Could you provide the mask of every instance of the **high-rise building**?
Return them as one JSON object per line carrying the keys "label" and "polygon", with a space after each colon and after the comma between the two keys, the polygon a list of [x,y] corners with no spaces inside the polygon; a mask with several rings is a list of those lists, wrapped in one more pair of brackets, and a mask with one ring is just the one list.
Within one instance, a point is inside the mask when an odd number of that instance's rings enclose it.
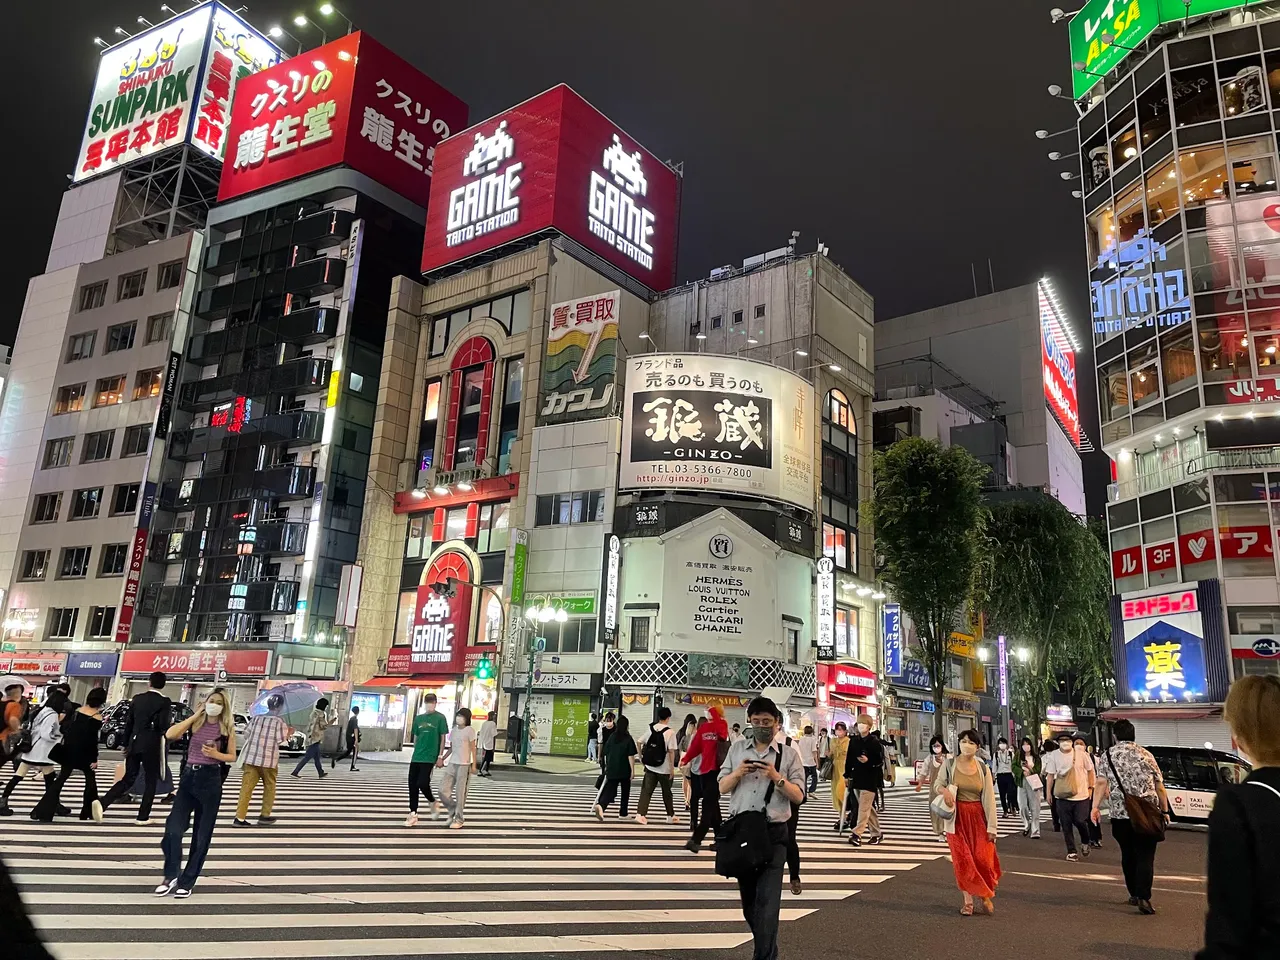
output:
{"label": "high-rise building", "polygon": [[1107,5],[1089,2],[1070,24],[1088,261],[1102,447],[1114,464],[1107,513],[1115,594],[1112,613],[1117,702],[1106,717],[1133,719],[1141,741],[1230,748],[1220,709],[1231,679],[1249,673],[1280,674],[1280,580],[1277,576],[1274,513],[1280,490],[1280,312],[1280,258],[1275,111],[1280,109],[1280,19],[1274,6],[1194,0],[1171,11],[1114,22],[1114,43],[1103,42],[1096,28]]}

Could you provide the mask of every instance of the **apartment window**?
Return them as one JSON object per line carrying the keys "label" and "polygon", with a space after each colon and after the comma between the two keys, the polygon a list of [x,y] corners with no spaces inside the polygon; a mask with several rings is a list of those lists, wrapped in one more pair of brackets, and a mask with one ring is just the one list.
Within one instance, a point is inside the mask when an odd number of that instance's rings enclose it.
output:
{"label": "apartment window", "polygon": [[799,664],[800,629],[795,626],[788,625],[785,627],[786,637],[786,647],[789,664]]}
{"label": "apartment window", "polygon": [[563,623],[550,622],[539,627],[547,642],[545,652],[558,653],[591,653],[595,649],[597,620],[593,618],[571,618]]}
{"label": "apartment window", "polygon": [[100,378],[96,383],[95,394],[93,404],[94,408],[122,403],[125,399],[126,379],[124,375]]}
{"label": "apartment window", "polygon": [[174,315],[170,312],[150,316],[147,320],[146,337],[145,343],[149,344],[169,339],[171,323]]}
{"label": "apartment window", "polygon": [[362,375],[352,371],[349,377],[349,386],[350,390],[357,393],[363,391],[364,379]]}
{"label": "apartment window", "polygon": [[96,336],[96,330],[70,337],[67,354],[67,362],[91,358],[93,354]]}
{"label": "apartment window", "polygon": [[162,377],[162,368],[139,371],[135,379],[135,385],[133,393],[133,399],[138,400],[157,397],[161,393]]}
{"label": "apartment window", "polygon": [[148,452],[151,436],[151,424],[143,424],[125,428],[121,453],[121,458],[144,455]]}
{"label": "apartment window", "polygon": [[405,551],[405,558],[414,560],[421,559],[429,555],[432,543],[431,514],[424,513],[410,517],[408,521]]}
{"label": "apartment window", "polygon": [[434,422],[438,420],[441,385],[441,380],[434,380],[427,383],[423,416],[424,422]]}
{"label": "apartment window", "polygon": [[539,526],[600,522],[604,520],[604,492],[597,490],[537,496],[535,522]]}
{"label": "apartment window", "polygon": [[41,581],[45,579],[48,569],[50,554],[50,550],[29,550],[23,552],[21,562],[19,579],[23,581]]}
{"label": "apartment window", "polygon": [[66,437],[47,441],[44,458],[42,464],[42,468],[47,469],[66,466],[70,464],[74,437]]}
{"label": "apartment window", "polygon": [[81,461],[83,463],[102,461],[110,458],[113,444],[114,430],[108,430],[86,434]]}
{"label": "apartment window", "polygon": [[133,483],[131,484],[117,484],[114,488],[110,512],[112,516],[131,514],[135,512],[137,506],[140,484]]}
{"label": "apartment window", "polygon": [[50,608],[48,623],[48,639],[74,639],[75,632],[78,616],[78,608]]}
{"label": "apartment window", "polygon": [[107,327],[107,336],[105,353],[112,353],[133,348],[136,332],[137,321],[128,322]]}
{"label": "apartment window", "polygon": [[125,571],[129,554],[129,545],[125,543],[118,544],[107,544],[103,546],[100,567],[98,577],[122,576]]}
{"label": "apartment window", "polygon": [[766,308],[764,304],[757,304],[754,308],[754,318],[759,319],[764,317]]}
{"label": "apartment window", "polygon": [[509,501],[482,505],[480,509],[476,551],[480,553],[506,551],[509,540]]}
{"label": "apartment window", "polygon": [[744,313],[742,310],[738,310],[732,312],[732,325],[739,325],[743,323]]}
{"label": "apartment window", "polygon": [[103,639],[112,637],[115,620],[116,608],[112,607],[95,606],[91,608],[91,615],[89,639]]}
{"label": "apartment window", "polygon": [[61,493],[48,493],[35,496],[31,520],[31,524],[57,522],[61,497]]}
{"label": "apartment window", "polygon": [[98,308],[104,305],[108,285],[106,279],[98,282],[84,285],[80,289],[78,311],[84,311]]}
{"label": "apartment window", "polygon": [[89,566],[91,547],[63,547],[58,579],[82,579],[86,577]]}
{"label": "apartment window", "polygon": [[83,407],[87,384],[82,383],[60,387],[57,394],[53,414],[58,415],[81,411]]}
{"label": "apartment window", "polygon": [[722,326],[722,315],[715,315],[710,318],[710,325],[712,329],[720,329]]}
{"label": "apartment window", "polygon": [[147,270],[142,270],[122,275],[118,279],[117,301],[140,297],[144,295],[146,282]]}
{"label": "apartment window", "polygon": [[845,528],[829,522],[824,522],[822,526],[823,540],[823,555],[832,559],[836,567],[843,570],[851,570],[850,559],[850,545],[852,541],[852,534]]}
{"label": "apartment window", "polygon": [[176,260],[159,265],[157,272],[157,290],[161,291],[178,287],[181,283],[184,265],[182,260]]}
{"label": "apartment window", "polygon": [[98,516],[100,509],[103,492],[103,487],[75,490],[73,494],[69,520],[93,519]]}
{"label": "apartment window", "polygon": [[650,639],[651,617],[631,617],[630,622],[630,653],[650,653]]}

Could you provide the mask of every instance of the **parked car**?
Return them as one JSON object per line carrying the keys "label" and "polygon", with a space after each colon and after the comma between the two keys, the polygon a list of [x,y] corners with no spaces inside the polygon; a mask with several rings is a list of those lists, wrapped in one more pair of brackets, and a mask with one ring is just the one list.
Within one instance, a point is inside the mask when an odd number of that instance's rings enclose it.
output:
{"label": "parked car", "polygon": [[[100,743],[109,750],[122,749],[124,730],[130,710],[130,701],[126,700],[112,705],[104,714],[104,721],[99,736]],[[176,702],[172,706],[171,717],[172,723],[179,723],[190,717],[193,711],[186,703]],[[182,741],[184,745],[187,741],[185,736]]]}
{"label": "parked car", "polygon": [[1238,755],[1214,749],[1164,746],[1147,746],[1160,767],[1169,799],[1172,822],[1206,824],[1218,789],[1223,786],[1242,782],[1252,771],[1251,765]]}

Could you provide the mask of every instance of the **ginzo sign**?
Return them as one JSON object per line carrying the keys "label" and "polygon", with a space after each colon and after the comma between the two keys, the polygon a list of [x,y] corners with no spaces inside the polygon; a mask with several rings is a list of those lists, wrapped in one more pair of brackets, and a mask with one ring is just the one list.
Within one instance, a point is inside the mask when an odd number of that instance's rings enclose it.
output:
{"label": "ginzo sign", "polygon": [[425,273],[554,228],[650,288],[666,289],[674,283],[679,205],[679,176],[564,84],[557,86],[444,142],[437,149],[422,264]]}
{"label": "ginzo sign", "polygon": [[245,83],[235,97],[228,136],[228,152],[219,189],[220,202],[339,164],[351,167],[420,206],[427,204],[436,144],[467,122],[467,105],[363,32],[355,32],[283,63]]}

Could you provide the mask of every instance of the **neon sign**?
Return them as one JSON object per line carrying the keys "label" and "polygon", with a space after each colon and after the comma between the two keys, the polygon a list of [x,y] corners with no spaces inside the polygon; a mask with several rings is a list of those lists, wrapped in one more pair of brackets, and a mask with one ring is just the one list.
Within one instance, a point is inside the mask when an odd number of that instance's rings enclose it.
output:
{"label": "neon sign", "polygon": [[225,427],[230,433],[240,433],[245,423],[251,419],[252,400],[243,396],[237,396],[234,401],[229,401],[214,407],[210,417],[210,427]]}
{"label": "neon sign", "polygon": [[1042,376],[1045,400],[1075,446],[1080,445],[1080,422],[1076,384],[1076,373],[1074,353],[1065,335],[1058,315],[1043,282],[1038,285],[1042,354]]}
{"label": "neon sign", "polygon": [[1122,607],[1122,619],[1131,620],[1149,618],[1181,613],[1192,613],[1198,611],[1197,593],[1193,590],[1187,590],[1124,601]]}
{"label": "neon sign", "polygon": [[603,153],[602,166],[611,176],[611,182],[595,170],[591,172],[588,199],[588,227],[591,232],[648,270],[652,270],[654,249],[650,239],[655,231],[656,215],[633,198],[647,194],[648,184],[642,172],[642,152],[638,150],[628,154],[622,146],[618,135],[614,133],[611,144]]}
{"label": "neon sign", "polygon": [[488,138],[481,131],[475,134],[473,147],[463,160],[463,176],[479,177],[452,191],[449,195],[446,246],[455,246],[492,231],[512,225],[518,221],[520,198],[516,193],[522,182],[520,174],[524,167],[523,161],[513,162],[499,172],[499,167],[514,156],[515,142],[507,132],[507,121],[503,120]]}
{"label": "neon sign", "polygon": [[[1167,262],[1167,247],[1151,238],[1143,228],[1129,241],[1108,246],[1098,257],[1096,267],[1120,270],[1136,270],[1137,275],[1115,277],[1107,281],[1092,281],[1091,286],[1091,312],[1095,334],[1111,334],[1142,326],[1173,327],[1190,320],[1190,304],[1185,269],[1155,270],[1157,263]],[[1148,277],[1143,268],[1152,268]]]}

